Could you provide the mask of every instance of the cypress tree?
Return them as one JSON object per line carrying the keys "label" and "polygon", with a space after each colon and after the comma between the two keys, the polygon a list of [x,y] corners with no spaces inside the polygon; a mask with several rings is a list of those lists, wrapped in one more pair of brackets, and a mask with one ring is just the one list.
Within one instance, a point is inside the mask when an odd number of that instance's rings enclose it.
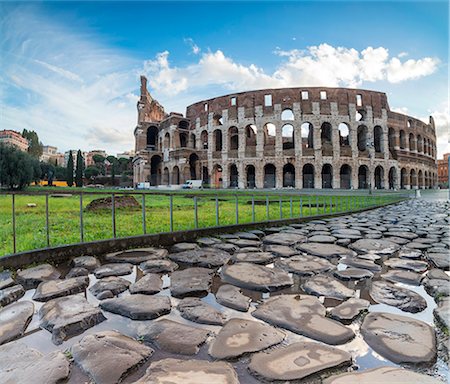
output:
{"label": "cypress tree", "polygon": [[78,150],[77,155],[76,163],[75,178],[75,183],[76,187],[82,187],[83,185],[83,175],[84,169],[83,158],[81,152],[81,150]]}
{"label": "cypress tree", "polygon": [[112,186],[115,186],[115,162],[112,163],[111,172],[111,182]]}
{"label": "cypress tree", "polygon": [[74,164],[72,152],[73,151],[70,151],[67,165],[66,178],[67,184],[70,188],[71,187],[73,186]]}

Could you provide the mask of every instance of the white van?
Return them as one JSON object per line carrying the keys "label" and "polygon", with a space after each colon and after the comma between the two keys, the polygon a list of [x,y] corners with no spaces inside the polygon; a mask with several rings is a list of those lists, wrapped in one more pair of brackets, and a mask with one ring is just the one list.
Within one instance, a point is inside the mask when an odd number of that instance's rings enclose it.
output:
{"label": "white van", "polygon": [[202,180],[188,180],[182,185],[182,189],[201,189],[202,187]]}

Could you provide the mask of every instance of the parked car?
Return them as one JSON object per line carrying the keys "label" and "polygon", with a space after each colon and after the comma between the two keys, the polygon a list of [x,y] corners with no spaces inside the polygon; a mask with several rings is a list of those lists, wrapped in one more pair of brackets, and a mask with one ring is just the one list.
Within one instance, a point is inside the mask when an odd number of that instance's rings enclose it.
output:
{"label": "parked car", "polygon": [[202,180],[188,180],[182,185],[182,189],[201,189],[202,187]]}

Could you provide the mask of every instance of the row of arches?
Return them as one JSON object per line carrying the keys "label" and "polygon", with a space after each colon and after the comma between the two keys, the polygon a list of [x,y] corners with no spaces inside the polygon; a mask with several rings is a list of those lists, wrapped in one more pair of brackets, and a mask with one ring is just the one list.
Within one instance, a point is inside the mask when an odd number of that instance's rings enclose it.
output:
{"label": "row of arches", "polygon": [[[436,152],[435,143],[430,139],[423,137],[419,133],[417,136],[412,133],[407,134],[404,130],[399,130],[399,141],[398,145],[401,150],[405,150],[412,151],[434,157]],[[391,127],[388,134],[389,140],[389,147],[394,149],[395,145],[395,130]]]}

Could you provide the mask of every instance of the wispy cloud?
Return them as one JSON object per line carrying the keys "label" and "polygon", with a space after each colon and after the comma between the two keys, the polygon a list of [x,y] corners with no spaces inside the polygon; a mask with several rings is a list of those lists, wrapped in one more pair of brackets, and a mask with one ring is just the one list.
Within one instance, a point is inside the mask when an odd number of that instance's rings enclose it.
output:
{"label": "wispy cloud", "polygon": [[199,54],[201,50],[199,46],[196,44],[192,38],[186,38],[185,37],[184,42],[190,46],[191,50],[194,55],[198,55]]}

